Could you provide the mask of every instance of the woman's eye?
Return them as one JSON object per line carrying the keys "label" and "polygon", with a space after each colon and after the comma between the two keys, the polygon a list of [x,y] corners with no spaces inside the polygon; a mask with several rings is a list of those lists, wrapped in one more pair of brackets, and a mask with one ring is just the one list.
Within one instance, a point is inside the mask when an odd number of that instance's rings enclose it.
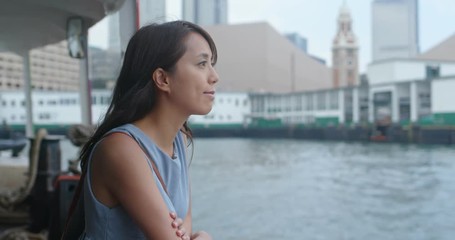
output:
{"label": "woman's eye", "polygon": [[203,67],[205,67],[207,65],[207,61],[202,61],[204,62],[200,62],[199,65]]}

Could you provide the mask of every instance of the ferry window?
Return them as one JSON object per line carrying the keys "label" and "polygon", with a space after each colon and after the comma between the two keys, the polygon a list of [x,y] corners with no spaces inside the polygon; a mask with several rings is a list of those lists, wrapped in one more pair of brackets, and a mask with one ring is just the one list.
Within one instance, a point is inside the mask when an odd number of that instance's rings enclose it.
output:
{"label": "ferry window", "polygon": [[106,105],[109,104],[109,98],[104,96],[102,97],[101,98],[101,103],[102,105]]}
{"label": "ferry window", "polygon": [[39,100],[38,103],[38,105],[43,105],[43,100]]}
{"label": "ferry window", "polygon": [[50,114],[48,113],[40,113],[38,116],[39,119],[50,119]]}
{"label": "ferry window", "polygon": [[239,104],[239,99],[236,99],[235,102],[235,106],[238,106]]}
{"label": "ferry window", "polygon": [[25,101],[23,99],[21,102],[22,107],[23,106],[25,106]]}
{"label": "ferry window", "polygon": [[13,99],[11,102],[11,106],[15,106],[15,101]]}
{"label": "ferry window", "polygon": [[243,102],[243,105],[246,106],[248,105],[248,100],[246,98]]}
{"label": "ferry window", "polygon": [[2,102],[2,106],[7,106],[7,103],[4,99]]}
{"label": "ferry window", "polygon": [[14,115],[12,115],[11,118],[11,120],[15,120],[16,116]]}

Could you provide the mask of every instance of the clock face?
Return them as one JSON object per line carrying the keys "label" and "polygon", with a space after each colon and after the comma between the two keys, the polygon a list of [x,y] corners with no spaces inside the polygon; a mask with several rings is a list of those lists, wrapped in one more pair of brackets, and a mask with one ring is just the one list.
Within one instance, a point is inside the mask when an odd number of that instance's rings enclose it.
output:
{"label": "clock face", "polygon": [[82,19],[80,18],[70,18],[67,23],[67,35],[68,45],[69,55],[74,58],[84,58],[85,56],[85,47],[83,43],[84,38],[83,23]]}

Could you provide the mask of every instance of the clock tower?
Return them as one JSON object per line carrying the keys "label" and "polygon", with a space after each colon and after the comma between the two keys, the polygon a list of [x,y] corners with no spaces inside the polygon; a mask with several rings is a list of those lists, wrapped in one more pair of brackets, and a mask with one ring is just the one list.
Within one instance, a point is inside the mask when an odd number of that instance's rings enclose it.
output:
{"label": "clock tower", "polygon": [[348,86],[354,86],[358,84],[358,47],[357,40],[352,30],[352,20],[350,12],[345,1],[344,1],[339,13],[337,21],[337,32],[333,42],[332,50],[333,80],[333,87],[336,88]]}

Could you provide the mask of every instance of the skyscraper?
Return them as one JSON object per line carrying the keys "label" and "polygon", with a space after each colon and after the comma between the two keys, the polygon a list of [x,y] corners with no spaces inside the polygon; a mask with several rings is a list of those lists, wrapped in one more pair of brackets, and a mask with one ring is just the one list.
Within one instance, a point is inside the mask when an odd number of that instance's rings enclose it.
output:
{"label": "skyscraper", "polygon": [[417,0],[374,0],[372,4],[372,55],[373,61],[396,58],[408,58],[416,56],[419,52],[418,25],[418,5]]}
{"label": "skyscraper", "polygon": [[285,37],[290,41],[297,47],[303,51],[303,52],[308,53],[307,48],[307,39],[301,36],[297,33],[288,33],[290,34],[285,34]]}
{"label": "skyscraper", "polygon": [[139,26],[143,26],[150,23],[159,22],[164,22],[166,19],[166,0],[140,0],[138,1],[139,19]]}
{"label": "skyscraper", "polygon": [[227,0],[182,0],[182,19],[201,25],[208,25],[227,24]]}
{"label": "skyscraper", "polygon": [[[139,0],[137,3],[137,18],[139,26],[140,27],[150,23],[157,22],[164,22],[166,19],[166,0]],[[121,25],[120,13],[116,12],[108,17],[108,35],[109,33],[108,42],[108,48],[112,51],[116,51],[120,52],[122,47],[121,42],[120,31]]]}
{"label": "skyscraper", "polygon": [[337,32],[333,42],[332,52],[333,62],[333,87],[340,87],[358,85],[358,49],[357,40],[352,30],[352,19],[348,8],[345,2],[344,2],[340,10],[337,22]]}

